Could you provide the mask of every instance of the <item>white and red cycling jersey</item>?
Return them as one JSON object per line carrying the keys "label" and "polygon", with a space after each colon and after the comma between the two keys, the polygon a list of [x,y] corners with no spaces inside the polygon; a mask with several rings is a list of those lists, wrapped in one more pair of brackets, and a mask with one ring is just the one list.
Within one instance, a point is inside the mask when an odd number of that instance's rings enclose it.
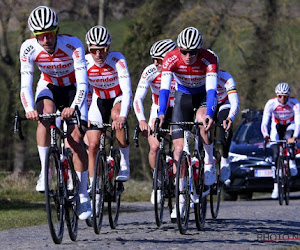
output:
{"label": "white and red cycling jersey", "polygon": [[219,110],[221,110],[225,108],[230,108],[228,116],[233,121],[237,114],[238,114],[239,108],[239,100],[234,79],[233,78],[229,73],[225,71],[219,70],[218,73],[217,94],[218,101],[218,105],[222,105],[221,106]]}
{"label": "white and red cycling jersey", "polygon": [[[157,111],[159,103],[159,97],[161,81],[161,72],[159,72],[154,64],[152,64],[145,68],[142,74],[139,82],[137,88],[134,99],[134,108],[138,121],[146,120],[145,116],[144,111],[143,101],[146,95],[149,88],[150,87],[152,94],[152,101],[151,112],[150,117],[157,117]],[[170,89],[170,94],[168,103],[168,107],[174,107],[175,87],[175,81],[172,81]]]}
{"label": "white and red cycling jersey", "polygon": [[57,42],[55,50],[53,54],[49,54],[38,42],[36,38],[31,38],[24,41],[20,49],[21,75],[21,90],[20,94],[22,103],[26,112],[33,111],[34,109],[34,104],[32,88],[34,66],[34,62],[41,72],[40,79],[37,86],[36,95],[35,99],[47,95],[51,95],[48,91],[44,91],[49,83],[54,85],[63,87],[73,84],[77,87],[75,98],[71,106],[73,108],[77,105],[81,108],[84,104],[87,91],[88,82],[85,58],[84,59],[85,52],[82,42],[76,37],[68,35],[57,35]]}
{"label": "white and red cycling jersey", "polygon": [[[299,101],[295,98],[289,97],[286,104],[282,104],[279,102],[277,97],[272,97],[266,104],[264,109],[261,127],[261,130],[264,137],[270,136],[271,140],[277,140],[273,135],[277,135],[276,124],[287,125],[291,124],[293,127],[289,129],[294,130],[293,137],[298,137],[300,129],[300,110]],[[271,118],[271,137],[269,134],[268,127],[268,123]]]}
{"label": "white and red cycling jersey", "polygon": [[91,54],[87,54],[86,56],[89,84],[93,86],[93,98],[108,99],[115,98],[122,95],[122,99],[121,106],[120,116],[127,117],[131,106],[131,100],[132,94],[130,76],[126,61],[124,56],[120,52],[110,51],[105,61],[102,65],[98,65],[94,60]]}
{"label": "white and red cycling jersey", "polygon": [[178,91],[187,94],[197,94],[206,92],[207,98],[207,115],[213,117],[214,111],[216,104],[217,75],[218,67],[217,57],[211,52],[202,48],[197,56],[197,61],[192,65],[186,65],[181,58],[180,48],[176,48],[166,54],[163,61],[162,70],[161,89],[159,103],[159,115],[164,114],[166,110],[169,91],[173,79],[176,83],[176,91]]}

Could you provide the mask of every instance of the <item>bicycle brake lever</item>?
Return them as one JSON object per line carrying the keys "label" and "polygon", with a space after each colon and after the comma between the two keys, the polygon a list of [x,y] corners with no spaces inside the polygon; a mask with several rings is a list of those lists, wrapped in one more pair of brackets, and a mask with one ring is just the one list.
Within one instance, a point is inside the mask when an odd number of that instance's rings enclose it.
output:
{"label": "bicycle brake lever", "polygon": [[137,124],[135,128],[134,133],[133,139],[137,148],[139,147],[139,140],[138,142],[139,138],[138,140],[139,134],[141,132],[139,126],[139,124]]}
{"label": "bicycle brake lever", "polygon": [[83,129],[82,128],[81,118],[80,120],[81,116],[81,113],[79,109],[78,105],[75,106],[75,111],[74,113],[76,120],[78,128],[81,134],[84,135],[85,133]]}
{"label": "bicycle brake lever", "polygon": [[19,115],[19,111],[17,110],[15,111],[14,124],[14,133],[17,133],[20,139],[23,140],[24,140],[24,137],[22,133],[21,124],[22,119]]}

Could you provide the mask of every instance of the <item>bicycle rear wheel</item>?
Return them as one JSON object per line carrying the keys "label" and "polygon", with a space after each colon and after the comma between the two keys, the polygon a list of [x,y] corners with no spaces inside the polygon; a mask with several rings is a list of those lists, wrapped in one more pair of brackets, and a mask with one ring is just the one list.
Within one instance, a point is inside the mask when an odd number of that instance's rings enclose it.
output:
{"label": "bicycle rear wheel", "polygon": [[288,205],[289,205],[290,195],[290,181],[291,177],[290,172],[289,163],[287,162],[285,166],[285,179],[284,184],[285,182],[284,189],[284,194],[285,204]]}
{"label": "bicycle rear wheel", "polygon": [[101,229],[103,217],[104,209],[104,197],[105,191],[104,168],[106,161],[105,156],[99,151],[96,158],[95,164],[93,181],[92,188],[92,210],[93,220],[92,218],[94,230],[96,234],[99,234]]}
{"label": "bicycle rear wheel", "polygon": [[[205,224],[207,207],[207,197],[203,197],[202,195],[204,190],[204,168],[202,160],[200,160],[202,158],[197,158],[199,159],[199,175],[198,179],[195,183],[197,194],[199,194],[199,202],[194,204],[194,209],[196,226],[199,231],[202,230],[203,230]],[[198,151],[198,156],[200,155]]]}
{"label": "bicycle rear wheel", "polygon": [[77,209],[79,205],[79,198],[78,194],[79,190],[79,180],[73,165],[73,157],[72,153],[70,149],[66,149],[66,153],[68,161],[68,168],[69,166],[68,173],[68,177],[69,177],[66,183],[67,196],[65,209],[66,215],[65,217],[67,225],[69,235],[71,240],[74,241],[77,239],[78,226],[78,222]]}
{"label": "bicycle rear wheel", "polygon": [[47,153],[45,168],[45,199],[47,216],[50,233],[55,244],[59,244],[62,242],[64,230],[64,210],[65,203],[64,205],[63,186],[62,188],[63,183],[63,179],[61,170],[60,163],[59,153],[57,149],[50,147]]}
{"label": "bicycle rear wheel", "polygon": [[283,204],[284,194],[284,184],[285,186],[284,179],[285,171],[284,166],[284,162],[283,158],[279,156],[278,158],[277,165],[276,176],[277,174],[278,191],[278,196],[279,204],[281,205]]}
{"label": "bicycle rear wheel", "polygon": [[189,169],[188,161],[188,157],[189,157],[185,151],[182,151],[179,157],[177,164],[176,182],[175,189],[176,204],[177,222],[178,228],[181,234],[185,234],[185,233],[188,228],[189,217],[190,201],[189,184],[190,186],[189,180],[188,167]]}
{"label": "bicycle rear wheel", "polygon": [[162,223],[163,219],[164,206],[165,196],[165,171],[166,167],[165,158],[164,152],[160,149],[157,154],[154,173],[153,187],[154,193],[154,202],[155,218],[157,226],[160,227]]}
{"label": "bicycle rear wheel", "polygon": [[120,210],[121,197],[122,193],[124,190],[123,183],[121,182],[116,181],[116,178],[119,172],[120,168],[120,155],[119,150],[115,150],[112,152],[112,156],[114,160],[114,169],[110,171],[113,171],[113,175],[111,179],[109,181],[110,189],[110,193],[108,199],[108,211],[109,221],[111,229],[115,229],[118,223],[118,221]]}
{"label": "bicycle rear wheel", "polygon": [[221,190],[219,177],[220,173],[220,163],[221,157],[219,151],[216,151],[215,160],[216,160],[215,164],[216,166],[217,176],[216,180],[214,184],[210,186],[210,207],[212,218],[215,219],[217,218],[220,206],[221,194]]}

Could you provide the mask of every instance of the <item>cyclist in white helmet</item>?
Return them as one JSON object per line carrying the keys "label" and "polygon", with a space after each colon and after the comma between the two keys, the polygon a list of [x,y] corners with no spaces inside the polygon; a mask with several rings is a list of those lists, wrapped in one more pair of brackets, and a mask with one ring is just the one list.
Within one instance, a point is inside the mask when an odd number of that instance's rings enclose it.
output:
{"label": "cyclist in white helmet", "polygon": [[[36,135],[37,139],[38,150],[41,162],[41,173],[35,190],[42,192],[45,190],[44,175],[46,153],[50,145],[49,123],[39,120],[38,114],[55,112],[58,108],[63,107],[61,115],[63,119],[67,119],[71,118],[74,112],[75,105],[79,106],[81,113],[81,117],[86,127],[87,121],[87,107],[85,98],[87,92],[88,80],[86,67],[86,63],[84,57],[84,47],[82,43],[78,38],[71,36],[58,34],[58,18],[56,12],[47,6],[39,6],[32,11],[28,19],[28,27],[33,33],[34,37],[26,40],[22,45],[20,50],[21,74],[21,89],[20,96],[28,119],[38,121],[37,131]],[[81,135],[77,126],[73,124],[69,124],[67,142],[72,150],[74,166],[80,181],[79,188],[80,203],[79,210],[79,219],[87,219],[91,214],[91,210],[89,196],[87,192],[87,178],[88,174],[87,169],[88,160]],[[32,87],[34,67],[34,61],[41,72],[37,86],[34,101]]]}
{"label": "cyclist in white helmet", "polygon": [[[154,128],[154,122],[157,117],[159,95],[161,79],[162,63],[163,59],[167,53],[177,47],[175,42],[170,39],[165,39],[157,41],[153,44],[150,50],[150,56],[152,57],[153,63],[145,68],[142,74],[139,82],[137,88],[134,99],[134,108],[136,116],[139,122],[139,126],[144,135],[148,138],[150,149],[148,157],[149,163],[152,170],[154,170],[156,157],[159,148],[159,144],[158,139],[150,135],[150,130]],[[152,103],[149,120],[147,124],[144,112],[143,101],[146,96],[149,86],[152,92]],[[174,80],[171,85],[170,96],[168,104],[167,115],[166,121],[170,120],[174,104],[175,86]],[[154,205],[154,191],[152,191],[151,197],[151,201]]]}
{"label": "cyclist in white helmet", "polygon": [[103,123],[109,123],[110,117],[112,120],[112,128],[116,130],[116,137],[119,143],[119,148],[121,157],[120,164],[120,171],[116,179],[124,182],[128,180],[130,175],[129,158],[129,145],[126,143],[124,125],[127,121],[127,117],[131,107],[131,100],[132,96],[130,76],[124,56],[120,52],[110,51],[111,35],[105,27],[101,26],[93,26],[87,33],[85,38],[89,53],[85,56],[87,64],[89,83],[93,88],[92,100],[88,115],[90,124],[87,132],[87,136],[89,145],[89,165],[90,187],[93,180],[93,173],[96,156],[99,149],[100,139],[100,130],[94,129]]}
{"label": "cyclist in white helmet", "polygon": [[[293,151],[293,146],[299,134],[300,128],[300,106],[299,101],[295,98],[290,96],[291,91],[290,87],[288,83],[282,82],[277,85],[275,89],[276,97],[271,98],[266,104],[264,109],[261,127],[261,131],[265,139],[273,141],[287,139],[288,143]],[[270,198],[277,199],[278,197],[278,187],[275,168],[273,170],[274,188]],[[271,143],[271,148],[273,152],[273,159],[275,163],[275,167],[277,167],[277,160],[279,151],[278,144]],[[295,159],[291,159],[289,163],[290,168],[291,172],[291,176],[296,176],[298,172],[296,164]],[[271,118],[271,131],[268,130],[268,124]]]}
{"label": "cyclist in white helmet", "polygon": [[[174,79],[176,82],[175,103],[172,115],[172,122],[189,121],[194,121],[194,110],[197,110],[196,115],[197,121],[205,123],[208,118],[208,125],[200,127],[200,132],[204,143],[205,157],[205,185],[210,186],[216,181],[216,171],[213,156],[213,146],[208,137],[208,131],[212,129],[213,120],[217,97],[216,93],[217,85],[217,78],[218,68],[217,57],[211,52],[206,49],[202,48],[203,38],[198,29],[194,27],[187,27],[178,36],[177,43],[178,47],[166,55],[163,61],[160,96],[159,101],[159,110],[158,114],[162,122],[165,118],[171,83]],[[183,137],[184,133],[180,126],[172,126],[172,135],[174,147],[174,158],[176,163],[183,149],[184,141]],[[185,186],[184,179],[181,179],[179,185],[182,189]],[[176,218],[176,209],[174,209],[170,217]],[[184,204],[184,197],[180,194],[180,203]],[[176,164],[174,164],[173,170],[176,171]],[[182,206],[179,210],[183,211]]]}

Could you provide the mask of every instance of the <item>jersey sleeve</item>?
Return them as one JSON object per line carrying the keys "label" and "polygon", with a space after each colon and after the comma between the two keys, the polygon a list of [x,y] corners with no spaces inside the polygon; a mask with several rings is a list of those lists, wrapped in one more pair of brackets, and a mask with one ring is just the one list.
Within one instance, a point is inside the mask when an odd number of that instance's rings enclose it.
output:
{"label": "jersey sleeve", "polygon": [[34,99],[33,94],[32,87],[34,68],[34,61],[30,56],[33,49],[33,46],[28,43],[29,39],[22,44],[22,45],[20,49],[20,66],[21,82],[21,86],[20,95],[22,104],[26,113],[34,110]]}
{"label": "jersey sleeve", "polygon": [[225,84],[225,88],[228,96],[228,99],[230,103],[230,108],[228,116],[229,116],[232,121],[233,121],[238,113],[240,108],[239,104],[239,100],[235,82],[232,76],[228,74],[230,76]]}
{"label": "jersey sleeve", "polygon": [[164,71],[164,69],[162,70],[161,81],[161,86],[159,96],[159,105],[158,116],[163,115],[165,114],[168,106],[168,102],[169,98],[171,84],[173,79],[173,73],[169,70]]}
{"label": "jersey sleeve", "polygon": [[269,136],[268,126],[269,120],[270,122],[272,112],[271,111],[272,100],[269,100],[266,104],[264,108],[262,120],[261,127],[261,131],[263,135],[263,137]]}
{"label": "jersey sleeve", "polygon": [[122,92],[122,100],[121,107],[120,116],[125,117],[127,117],[130,109],[131,103],[132,93],[130,76],[126,61],[124,57],[120,52],[120,56],[116,62],[116,68],[118,73],[118,77],[120,88]]}
{"label": "jersey sleeve", "polygon": [[293,107],[294,112],[294,116],[295,128],[293,136],[297,138],[299,136],[300,130],[300,105],[298,99],[296,103]]}
{"label": "jersey sleeve", "polygon": [[80,109],[86,101],[86,97],[88,92],[88,81],[87,68],[85,58],[85,53],[83,45],[79,39],[75,38],[77,41],[74,45],[76,46],[74,51],[73,52],[72,57],[74,61],[74,66],[76,81],[77,86],[76,90],[76,94],[72,103],[71,106],[73,109],[77,104]]}
{"label": "jersey sleeve", "polygon": [[143,78],[144,75],[146,75],[147,69],[147,67],[143,72],[137,87],[134,99],[134,110],[138,121],[145,120],[146,120],[144,112],[143,101],[146,95],[150,85],[148,79],[149,78]]}

